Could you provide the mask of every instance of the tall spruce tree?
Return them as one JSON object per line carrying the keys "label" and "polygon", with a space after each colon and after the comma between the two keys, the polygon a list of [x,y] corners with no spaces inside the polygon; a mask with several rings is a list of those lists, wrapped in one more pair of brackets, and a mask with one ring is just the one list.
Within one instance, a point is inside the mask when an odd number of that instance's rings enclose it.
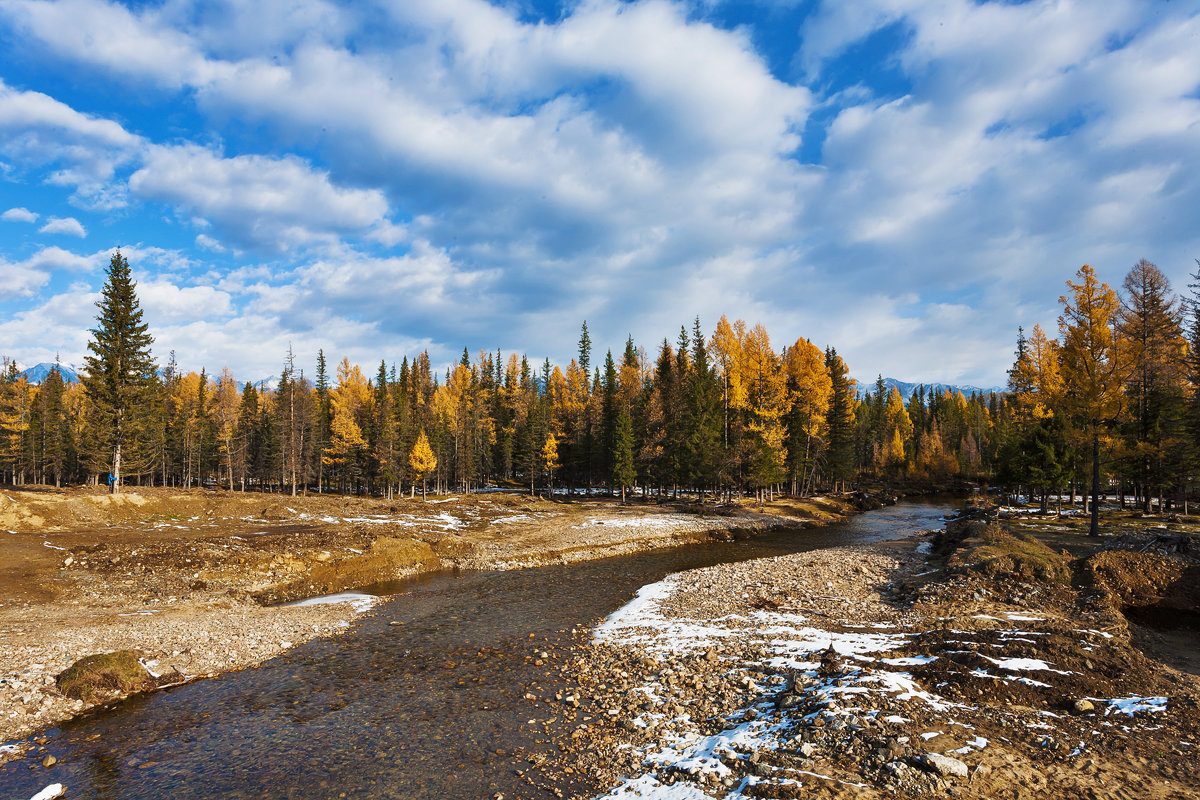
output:
{"label": "tall spruce tree", "polygon": [[633,456],[633,437],[632,424],[629,413],[622,407],[618,410],[614,433],[614,448],[612,466],[612,482],[619,488],[622,505],[626,503],[626,487],[631,486],[636,478],[636,474]]}
{"label": "tall spruce tree", "polygon": [[1157,488],[1161,498],[1164,487],[1170,487],[1180,470],[1176,459],[1172,457],[1181,433],[1186,379],[1181,368],[1186,347],[1181,327],[1182,317],[1178,301],[1171,289],[1169,279],[1153,264],[1143,259],[1131,269],[1124,282],[1125,294],[1118,314],[1118,332],[1124,341],[1124,352],[1128,362],[1126,389],[1132,419],[1125,427],[1126,438],[1132,446],[1131,470],[1140,487],[1144,513],[1150,513],[1153,489]]}
{"label": "tall spruce tree", "polygon": [[592,343],[585,320],[582,324],[579,342],[579,364],[584,376],[585,390],[587,386],[588,373],[590,366],[590,359]]}
{"label": "tall spruce tree", "polygon": [[99,315],[88,346],[83,381],[96,413],[95,423],[106,452],[112,454],[108,464],[112,494],[119,493],[122,482],[122,463],[131,444],[135,443],[143,422],[141,412],[148,402],[156,379],[156,366],[150,351],[153,340],[144,321],[127,260],[117,250],[111,258],[101,299],[97,304]]}
{"label": "tall spruce tree", "polygon": [[716,484],[721,448],[721,389],[719,378],[710,364],[708,352],[700,324],[700,318],[695,317],[692,339],[692,361],[688,381],[687,401],[689,430],[687,443],[692,469],[692,476],[700,487],[708,488]]}
{"label": "tall spruce tree", "polygon": [[852,477],[854,469],[854,443],[855,409],[854,386],[848,375],[848,368],[832,347],[826,350],[826,367],[829,372],[831,381],[831,395],[827,418],[828,441],[827,452],[827,467],[831,481],[844,483]]}

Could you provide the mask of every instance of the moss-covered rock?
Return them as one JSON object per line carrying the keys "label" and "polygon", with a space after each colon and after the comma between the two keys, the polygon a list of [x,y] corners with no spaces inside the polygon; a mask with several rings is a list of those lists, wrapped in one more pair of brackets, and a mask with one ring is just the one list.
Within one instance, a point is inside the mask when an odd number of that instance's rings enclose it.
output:
{"label": "moss-covered rock", "polygon": [[91,655],[78,660],[56,677],[56,685],[60,692],[70,697],[89,702],[107,693],[116,692],[125,693],[150,688],[154,685],[153,678],[138,661],[139,653],[130,649],[115,652]]}

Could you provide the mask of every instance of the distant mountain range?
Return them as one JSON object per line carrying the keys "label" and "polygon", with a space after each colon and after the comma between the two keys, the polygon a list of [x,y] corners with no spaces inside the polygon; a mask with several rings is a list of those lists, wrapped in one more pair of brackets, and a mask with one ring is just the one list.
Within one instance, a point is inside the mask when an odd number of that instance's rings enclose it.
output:
{"label": "distant mountain range", "polygon": [[18,374],[32,384],[40,384],[46,379],[53,368],[57,367],[65,383],[73,383],[79,380],[77,368],[73,365],[67,364],[57,364],[49,362],[44,362],[21,370]]}
{"label": "distant mountain range", "polygon": [[[931,388],[939,395],[948,390],[952,393],[962,393],[965,397],[969,397],[973,394],[986,395],[993,393],[999,394],[1009,390],[1004,386],[981,387],[966,385],[957,385],[938,383],[903,382],[893,378],[884,378],[883,382],[888,393],[895,387],[906,401],[917,387],[924,387],[924,391],[927,396]],[[873,394],[875,390],[875,380],[867,382],[859,381],[857,387],[858,394],[860,398],[869,392]]]}
{"label": "distant mountain range", "polygon": [[[79,381],[79,369],[76,365],[68,364],[57,364],[50,362],[43,362],[27,368],[18,363],[18,375],[25,378],[30,384],[41,384],[49,374],[51,370],[57,366],[65,383],[74,383]],[[279,379],[273,376],[262,380],[252,381],[256,388],[272,390],[278,386]],[[162,367],[158,370],[159,376],[165,378],[166,368]],[[246,382],[238,381],[237,386],[240,392],[244,387]],[[209,375],[210,380],[215,376]]]}

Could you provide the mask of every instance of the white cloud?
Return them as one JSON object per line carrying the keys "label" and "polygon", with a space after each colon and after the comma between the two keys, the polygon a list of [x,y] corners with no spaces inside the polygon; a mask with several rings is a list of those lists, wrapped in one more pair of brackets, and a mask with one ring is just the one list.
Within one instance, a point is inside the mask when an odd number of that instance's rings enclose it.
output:
{"label": "white cloud", "polygon": [[169,203],[206,218],[243,243],[271,250],[283,250],[349,233],[361,233],[385,222],[388,205],[382,191],[336,187],[325,173],[296,157],[237,156],[229,158],[197,145],[152,146],[145,155],[142,166],[128,179],[131,191],[140,197]]}
{"label": "white cloud", "polygon": [[118,123],[78,112],[65,104],[39,92],[15,90],[0,80],[0,153],[27,169],[31,166],[48,166],[55,169],[48,181],[59,185],[76,187],[76,201],[83,206],[105,209],[120,207],[122,200],[120,188],[111,185],[118,167],[130,161],[142,145],[140,138],[128,132]]}
{"label": "white cloud", "polygon": [[39,217],[38,214],[22,207],[16,207],[9,209],[0,215],[0,220],[12,222],[16,222],[35,223]]}
{"label": "white cloud", "polygon": [[25,263],[32,267],[50,270],[63,270],[77,272],[91,272],[95,270],[102,260],[107,258],[107,253],[99,253],[88,256],[81,256],[58,247],[48,247],[42,249],[28,259]]}
{"label": "white cloud", "polygon": [[72,217],[50,217],[46,223],[38,231],[42,233],[56,234],[76,236],[80,238],[84,238],[88,235],[82,224],[76,219]]}
{"label": "white cloud", "polygon": [[183,321],[212,320],[229,315],[233,309],[230,294],[208,286],[180,286],[161,278],[156,280],[139,282],[137,291],[148,322],[156,326]]}
{"label": "white cloud", "polygon": [[2,7],[16,29],[37,38],[55,49],[103,66],[116,72],[171,87],[178,87],[209,74],[211,66],[199,52],[190,36],[162,23],[160,12],[152,7],[136,13],[116,3],[111,4],[94,0],[58,0],[54,2],[22,2],[7,0]]}
{"label": "white cloud", "polygon": [[48,272],[27,263],[20,262],[14,263],[0,260],[0,293],[12,296],[29,296],[48,282],[49,278]]}
{"label": "white cloud", "polygon": [[195,241],[196,245],[202,249],[218,253],[222,253],[226,252],[226,248],[216,239],[206,234],[201,233],[196,236]]}

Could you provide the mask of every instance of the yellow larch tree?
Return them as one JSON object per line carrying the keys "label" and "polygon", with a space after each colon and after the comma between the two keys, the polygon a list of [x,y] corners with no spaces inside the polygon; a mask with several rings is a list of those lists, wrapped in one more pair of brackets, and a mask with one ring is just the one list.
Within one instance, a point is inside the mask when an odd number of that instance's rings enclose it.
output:
{"label": "yellow larch tree", "polygon": [[785,353],[785,367],[787,375],[789,413],[788,420],[788,458],[793,493],[807,494],[811,488],[817,465],[827,434],[827,415],[832,392],[832,381],[825,365],[823,352],[807,339],[799,338]]}
{"label": "yellow larch tree", "polygon": [[898,389],[893,387],[889,395],[885,409],[886,452],[885,463],[890,470],[901,471],[907,465],[907,444],[913,437],[913,424]]}
{"label": "yellow larch tree", "polygon": [[541,460],[543,468],[547,475],[548,483],[547,487],[549,495],[553,495],[553,475],[555,470],[560,466],[558,458],[558,448],[556,436],[552,432],[547,435],[541,451]]}
{"label": "yellow larch tree", "polygon": [[426,499],[427,489],[427,475],[437,468],[437,459],[431,448],[424,429],[422,428],[410,454],[409,464],[412,471],[422,479],[422,500]]}
{"label": "yellow larch tree", "polygon": [[240,406],[240,395],[232,371],[227,367],[222,370],[217,382],[212,409],[218,443],[218,451],[224,462],[227,472],[227,484],[231,492],[234,488],[234,473],[238,458],[236,444],[237,428]]}
{"label": "yellow larch tree", "polygon": [[329,443],[322,456],[322,463],[341,479],[342,492],[345,493],[349,481],[356,477],[361,455],[366,446],[360,426],[355,421],[348,405],[340,403],[334,398],[334,413],[330,429]]}
{"label": "yellow larch tree", "polygon": [[785,429],[783,422],[787,398],[786,373],[781,367],[779,356],[773,351],[767,330],[759,323],[746,336],[743,343],[743,383],[745,387],[749,415],[748,428],[752,435],[755,449],[751,457],[751,473],[758,488],[769,492],[773,485],[783,479]]}
{"label": "yellow larch tree", "polygon": [[1078,272],[1079,283],[1066,281],[1071,294],[1060,296],[1063,312],[1059,319],[1064,409],[1084,433],[1091,446],[1092,471],[1090,536],[1099,537],[1100,441],[1108,426],[1116,420],[1121,410],[1123,378],[1114,340],[1114,323],[1118,308],[1117,296],[1107,283],[1100,283],[1090,265],[1084,265]]}
{"label": "yellow larch tree", "polygon": [[730,435],[731,411],[746,408],[746,392],[743,380],[743,341],[745,337],[745,323],[740,319],[733,326],[723,314],[709,343],[709,351],[722,381],[723,390],[724,428],[724,446],[728,448]]}

